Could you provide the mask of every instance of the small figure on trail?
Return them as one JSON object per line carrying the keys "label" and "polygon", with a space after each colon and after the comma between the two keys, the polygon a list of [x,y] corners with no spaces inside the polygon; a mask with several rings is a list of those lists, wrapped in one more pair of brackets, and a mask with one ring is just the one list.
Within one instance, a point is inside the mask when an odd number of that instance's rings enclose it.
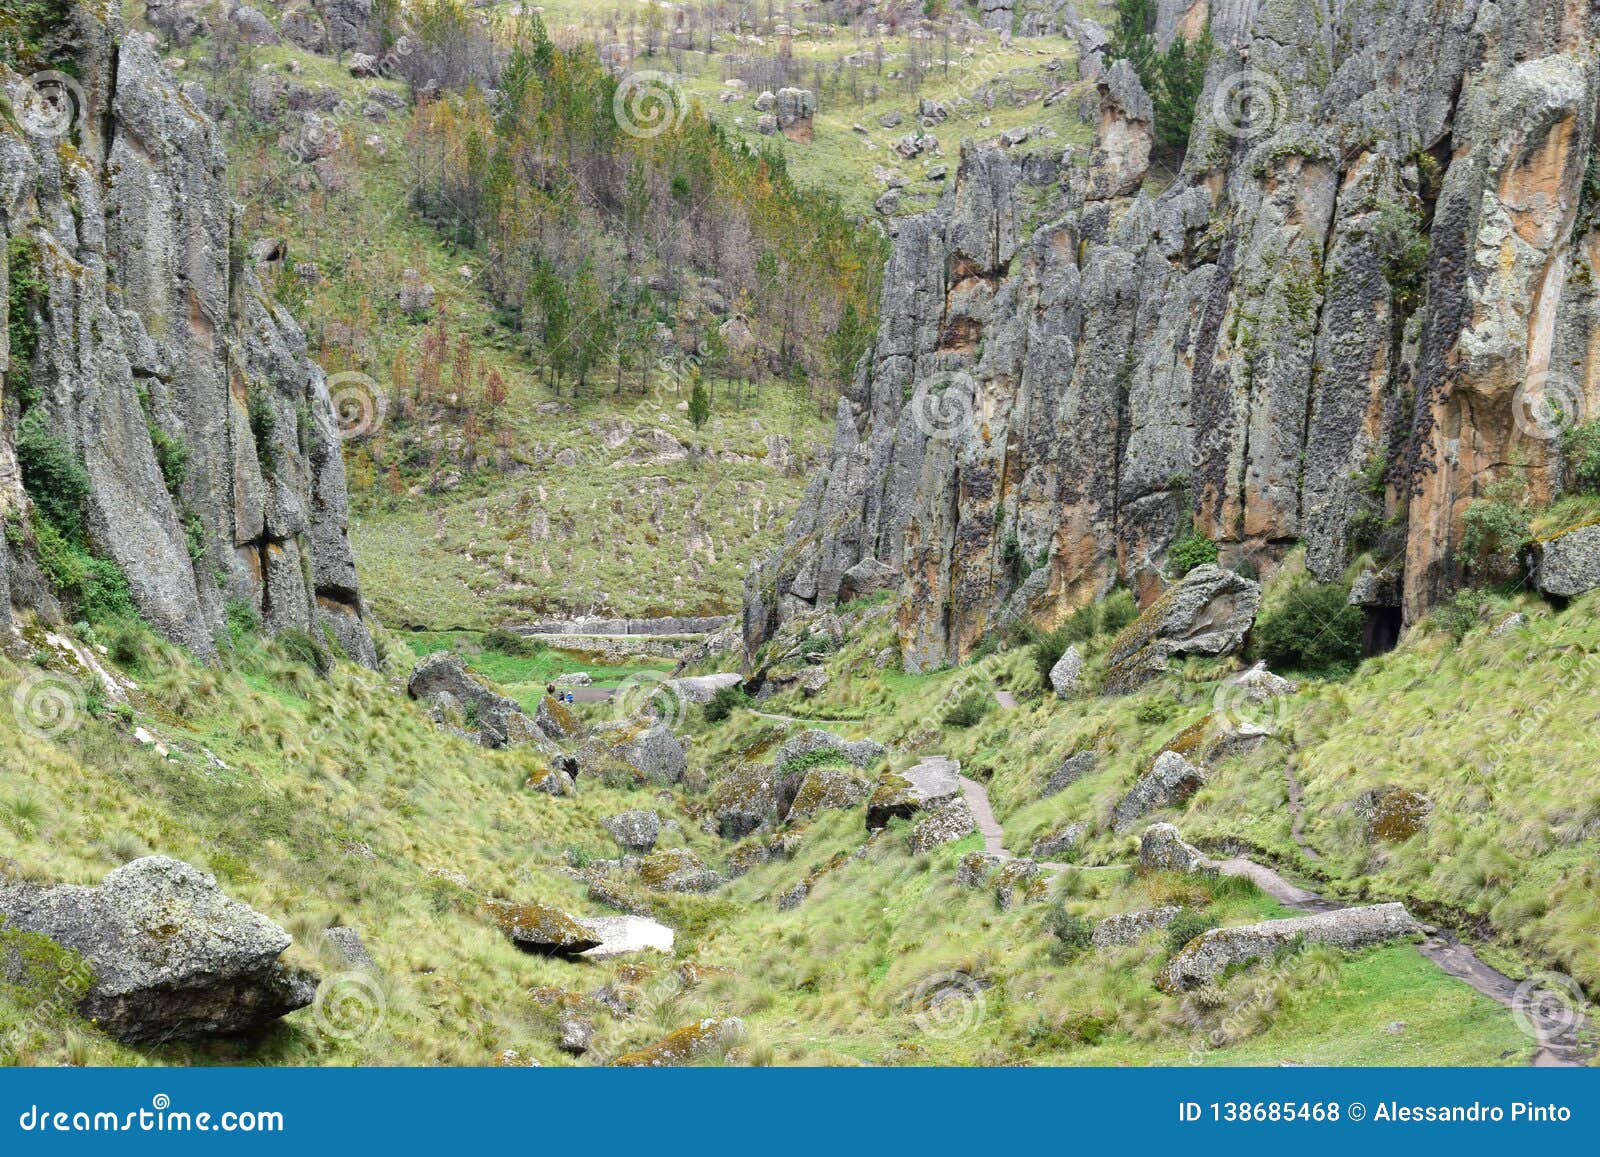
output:
{"label": "small figure on trail", "polygon": [[547,695],[552,696],[556,695],[556,688],[554,682],[547,682]]}

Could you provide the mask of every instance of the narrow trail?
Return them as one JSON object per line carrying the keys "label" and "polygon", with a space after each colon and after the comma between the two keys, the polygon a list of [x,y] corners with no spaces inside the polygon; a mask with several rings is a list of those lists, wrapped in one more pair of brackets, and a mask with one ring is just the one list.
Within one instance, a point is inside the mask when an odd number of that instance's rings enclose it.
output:
{"label": "narrow trail", "polygon": [[[1572,994],[1555,991],[1556,981],[1539,988],[1518,983],[1482,961],[1471,948],[1446,930],[1434,929],[1416,948],[1443,972],[1514,1012],[1520,1026],[1530,1033],[1537,1044],[1528,1064],[1535,1067],[1585,1067],[1593,1058],[1596,1050],[1582,1043],[1594,1026],[1563,999]],[[1252,880],[1262,891],[1287,908],[1308,914],[1334,912],[1350,906],[1296,885],[1274,869],[1245,857],[1238,856],[1216,863],[1220,873]],[[989,852],[1009,858],[1013,855],[1004,847],[1002,830],[982,784],[963,776],[960,785]],[[1291,762],[1285,769],[1293,836],[1298,847],[1313,863],[1322,859],[1301,837],[1301,790]],[[1052,871],[1091,869],[1074,865],[1040,863],[1040,867]],[[1131,865],[1104,865],[1103,869],[1125,869]],[[996,700],[1007,706],[1001,696],[1009,694],[996,690]]]}

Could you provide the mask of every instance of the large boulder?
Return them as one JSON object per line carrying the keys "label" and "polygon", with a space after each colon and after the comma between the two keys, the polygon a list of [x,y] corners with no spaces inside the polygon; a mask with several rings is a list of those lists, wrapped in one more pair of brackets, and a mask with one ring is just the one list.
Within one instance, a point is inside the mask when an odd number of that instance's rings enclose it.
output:
{"label": "large boulder", "polygon": [[639,868],[639,878],[646,886],[659,891],[686,893],[703,893],[712,891],[725,882],[724,877],[704,865],[694,853],[687,849],[670,849],[655,853],[645,858]]}
{"label": "large boulder", "polygon": [[1068,755],[1052,773],[1046,783],[1041,797],[1047,797],[1058,793],[1073,783],[1094,771],[1098,762],[1098,757],[1093,750],[1085,750]]}
{"label": "large boulder", "polygon": [[1184,947],[1159,974],[1158,985],[1168,991],[1184,991],[1218,979],[1225,970],[1274,955],[1280,949],[1299,943],[1327,944],[1344,949],[1359,949],[1422,932],[1421,926],[1400,903],[1386,903],[1331,912],[1207,931]]}
{"label": "large boulder", "polygon": [[526,952],[543,955],[575,956],[598,947],[603,943],[603,937],[566,912],[552,906],[535,903],[522,904],[495,902],[488,907],[497,924],[514,945]]}
{"label": "large boulder", "polygon": [[634,809],[604,818],[599,822],[625,851],[648,853],[653,849],[659,836],[660,828],[659,814],[652,810]]}
{"label": "large boulder", "polygon": [[541,698],[533,720],[539,731],[552,740],[560,741],[575,737],[581,731],[581,724],[572,710],[552,696],[548,695]]}
{"label": "large boulder", "polygon": [[1080,822],[1072,822],[1035,840],[1029,853],[1035,860],[1048,861],[1055,857],[1074,851],[1087,831],[1087,824]]}
{"label": "large boulder", "polygon": [[1140,869],[1186,873],[1215,872],[1216,864],[1194,847],[1182,841],[1179,831],[1173,824],[1160,823],[1149,826],[1141,836],[1138,861]]}
{"label": "large boulder", "polygon": [[460,656],[450,651],[442,651],[426,656],[418,663],[408,681],[407,690],[411,698],[428,703],[445,703],[461,708],[469,724],[475,722],[475,738],[484,747],[499,748],[512,743],[536,740],[536,727],[515,701],[495,692],[467,672]]}
{"label": "large boulder", "polygon": [[597,725],[574,756],[575,765],[584,774],[602,773],[612,769],[621,770],[638,782],[647,782],[670,786],[681,781],[687,770],[687,759],[682,743],[665,723],[648,716],[623,722]]}
{"label": "large boulder", "polygon": [[1056,696],[1060,698],[1068,698],[1077,690],[1083,673],[1084,663],[1081,651],[1074,645],[1069,645],[1051,669],[1049,673],[1049,681]]}
{"label": "large boulder", "polygon": [[794,88],[784,88],[777,91],[774,106],[777,127],[788,139],[799,142],[809,142],[813,137],[813,121],[817,106],[816,94],[810,90]]}
{"label": "large boulder", "polygon": [[726,839],[737,840],[765,825],[779,809],[779,774],[773,766],[756,763],[742,763],[727,773],[712,788],[708,804],[719,834]]}
{"label": "large boulder", "polygon": [[904,772],[886,772],[879,780],[868,804],[866,824],[869,831],[887,826],[890,819],[897,817],[909,819],[920,811],[933,809],[959,795],[961,789],[959,779],[960,763],[941,756],[930,756]]}
{"label": "large boulder", "polygon": [[858,768],[867,768],[885,756],[886,748],[872,739],[849,741],[825,730],[811,729],[791,738],[781,745],[774,757],[774,765],[781,768],[790,761],[804,757],[821,750],[837,751],[847,762]]}
{"label": "large boulder", "polygon": [[1600,524],[1591,524],[1574,529],[1537,543],[1532,550],[1532,569],[1535,585],[1542,594],[1558,598],[1576,597],[1600,585]]}
{"label": "large boulder", "polygon": [[1163,906],[1154,908],[1118,914],[1099,921],[1091,933],[1091,942],[1095,948],[1104,948],[1134,943],[1153,930],[1166,928],[1181,910],[1179,906]]}
{"label": "large boulder", "polygon": [[80,955],[93,971],[93,981],[77,1005],[78,1012],[124,1042],[152,1042],[248,1032],[313,1001],[316,976],[284,965],[279,958],[292,941],[288,933],[258,912],[224,895],[213,877],[180,860],[158,855],[140,858],[109,872],[98,886],[42,885],[19,881],[0,881],[0,909],[4,930],[39,934]]}
{"label": "large boulder", "polygon": [[688,677],[666,680],[664,685],[682,700],[689,703],[702,704],[708,703],[719,690],[740,685],[742,678],[738,673],[721,673],[709,675]]}
{"label": "large boulder", "polygon": [[868,778],[851,769],[836,767],[816,767],[805,772],[784,815],[789,822],[812,818],[823,810],[853,808],[864,802],[872,793],[874,785]]}
{"label": "large boulder", "polygon": [[1159,808],[1176,806],[1185,802],[1205,783],[1205,773],[1174,750],[1160,752],[1150,768],[1116,806],[1113,812],[1113,827],[1117,832],[1125,831],[1144,815]]}
{"label": "large boulder", "polygon": [[1126,694],[1165,671],[1170,657],[1181,655],[1226,655],[1241,649],[1260,607],[1261,591],[1258,583],[1211,563],[1196,567],[1172,586],[1114,641],[1108,656],[1109,666],[1105,688],[1107,694]]}

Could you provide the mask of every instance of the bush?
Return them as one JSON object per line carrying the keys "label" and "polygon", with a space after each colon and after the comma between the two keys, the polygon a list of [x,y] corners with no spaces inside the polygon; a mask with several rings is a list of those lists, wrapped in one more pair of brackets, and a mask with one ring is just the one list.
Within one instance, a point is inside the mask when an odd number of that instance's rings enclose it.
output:
{"label": "bush", "polygon": [[969,728],[980,722],[993,704],[992,698],[983,691],[973,690],[963,695],[959,701],[946,711],[942,720],[945,726],[959,728]]}
{"label": "bush", "polygon": [[1181,577],[1200,565],[1216,563],[1218,556],[1218,548],[1215,542],[1196,530],[1188,536],[1173,543],[1169,548],[1167,558],[1169,566],[1175,577]]}
{"label": "bush", "polygon": [[81,544],[83,540],[83,521],[91,491],[87,473],[64,438],[50,428],[44,411],[37,407],[28,411],[17,424],[15,449],[25,491],[41,515],[67,540]]}
{"label": "bush", "polygon": [[712,696],[703,709],[705,719],[708,723],[717,724],[727,720],[736,709],[751,706],[752,700],[741,685],[736,684],[731,686],[719,688]]}
{"label": "bush", "polygon": [[1364,615],[1359,608],[1348,605],[1348,588],[1338,583],[1322,584],[1301,580],[1291,587],[1282,601],[1262,613],[1255,630],[1258,654],[1274,668],[1316,673],[1352,667],[1361,660]]}
{"label": "bush", "polygon": [[483,648],[509,657],[519,658],[534,655],[543,649],[543,644],[505,628],[494,628],[481,635],[480,643]]}
{"label": "bush", "polygon": [[135,618],[137,614],[126,577],[114,562],[94,557],[78,542],[68,539],[50,521],[36,514],[33,523],[34,543],[40,567],[54,588],[68,599],[81,617],[91,622],[118,622]]}
{"label": "bush", "polygon": [[1489,602],[1482,592],[1471,589],[1464,589],[1457,592],[1450,601],[1437,606],[1430,616],[1434,623],[1450,634],[1455,642],[1460,643],[1469,631],[1480,622]]}
{"label": "bush", "polygon": [[1066,962],[1080,955],[1092,945],[1092,925],[1084,918],[1071,914],[1063,903],[1059,901],[1045,913],[1044,927],[1053,939],[1050,949],[1050,957],[1057,962]]}
{"label": "bush", "polygon": [[1566,427],[1562,430],[1562,446],[1566,471],[1572,487],[1582,493],[1600,493],[1600,419]]}
{"label": "bush", "polygon": [[1167,944],[1170,952],[1176,953],[1196,937],[1218,926],[1219,922],[1215,917],[1205,912],[1189,908],[1182,908],[1175,916],[1167,929]]}
{"label": "bush", "polygon": [[1466,569],[1478,580],[1503,581],[1512,578],[1517,572],[1517,555],[1530,539],[1530,516],[1524,491],[1516,479],[1506,478],[1488,487],[1484,496],[1469,503],[1463,515],[1463,533],[1460,547]]}
{"label": "bush", "polygon": [[1157,724],[1164,723],[1171,719],[1176,712],[1176,705],[1170,700],[1159,698],[1150,698],[1141,702],[1135,712],[1135,717],[1138,722],[1146,724]]}
{"label": "bush", "polygon": [[1101,632],[1114,636],[1139,617],[1139,609],[1131,591],[1123,587],[1119,587],[1112,590],[1100,603],[1100,619],[1099,628]]}
{"label": "bush", "polygon": [[824,633],[811,633],[802,639],[799,646],[799,656],[802,661],[811,662],[818,658],[831,652],[834,646],[832,638]]}
{"label": "bush", "polygon": [[1131,592],[1118,586],[1102,599],[1077,609],[1060,625],[1046,633],[1031,628],[1025,634],[1036,667],[1042,680],[1048,681],[1049,673],[1069,645],[1088,641],[1099,634],[1116,634],[1137,617],[1138,611]]}
{"label": "bush", "polygon": [[181,437],[171,435],[152,423],[148,427],[153,449],[168,492],[176,499],[182,486],[187,479],[190,453],[188,446]]}
{"label": "bush", "polygon": [[254,634],[260,629],[260,618],[254,606],[249,600],[229,600],[226,606],[225,613],[227,626],[230,638],[235,647]]}

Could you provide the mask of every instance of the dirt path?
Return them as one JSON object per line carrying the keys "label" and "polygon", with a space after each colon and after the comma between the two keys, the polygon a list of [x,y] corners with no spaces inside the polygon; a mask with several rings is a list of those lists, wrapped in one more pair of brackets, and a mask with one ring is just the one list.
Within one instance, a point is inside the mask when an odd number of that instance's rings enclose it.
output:
{"label": "dirt path", "polygon": [[1018,707],[1017,701],[1012,693],[1006,690],[996,688],[994,691],[994,697],[999,706],[1004,709],[1014,709]]}
{"label": "dirt path", "polygon": [[[1514,1012],[1520,1025],[1533,1036],[1537,1044],[1529,1064],[1538,1067],[1573,1067],[1586,1065],[1595,1053],[1580,1042],[1590,1029],[1589,1021],[1563,1001],[1557,980],[1536,988],[1520,984],[1484,963],[1471,948],[1446,931],[1435,930],[1417,948],[1442,971]],[[1271,868],[1242,856],[1217,863],[1222,874],[1251,879],[1261,890],[1287,908],[1304,913],[1325,913],[1348,906],[1296,885]],[[983,785],[962,775],[960,785],[988,852],[1012,859],[1003,842],[1003,833]],[[1299,786],[1291,769],[1286,769],[1297,844],[1299,840]],[[1073,865],[1041,863],[1039,867],[1052,872],[1093,869]],[[1126,869],[1127,865],[1104,865],[1101,870]],[[1316,855],[1302,845],[1302,849],[1316,859]]]}

